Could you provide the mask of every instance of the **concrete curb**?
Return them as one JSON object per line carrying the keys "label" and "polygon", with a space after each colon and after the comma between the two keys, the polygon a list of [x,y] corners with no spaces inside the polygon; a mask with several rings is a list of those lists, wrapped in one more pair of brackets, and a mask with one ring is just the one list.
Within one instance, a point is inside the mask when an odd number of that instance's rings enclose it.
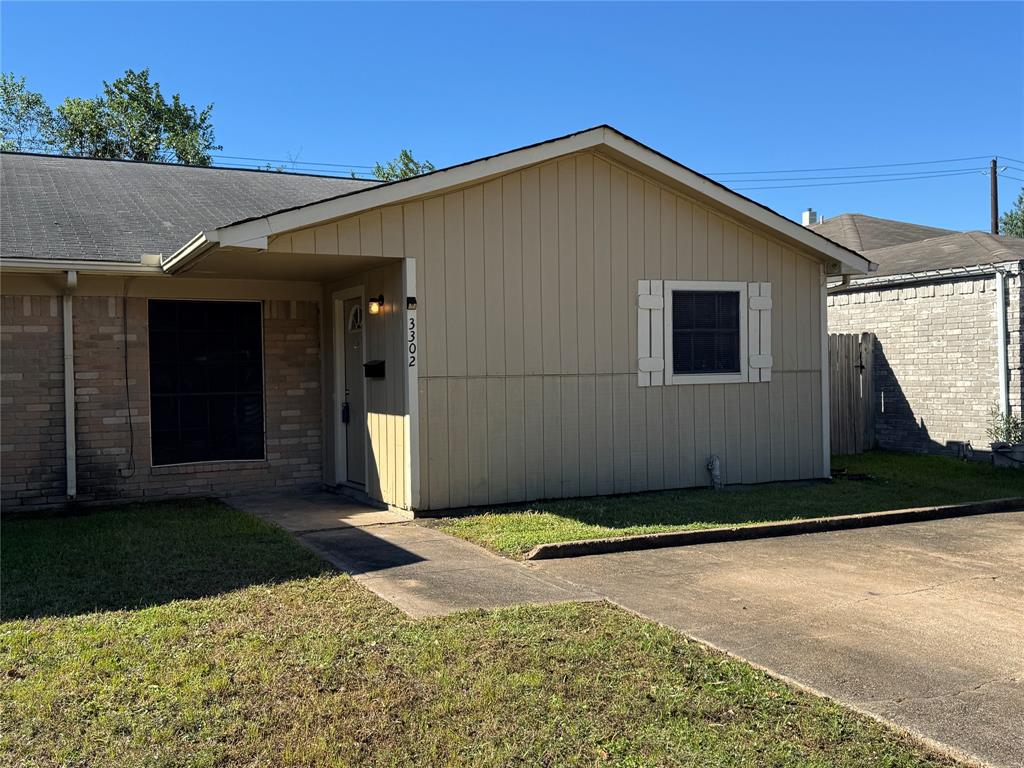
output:
{"label": "concrete curb", "polygon": [[1017,510],[1024,509],[1024,497],[1009,498],[942,506],[913,508],[878,512],[749,525],[702,529],[544,544],[536,546],[524,556],[524,560],[536,560],[575,557],[600,554],[794,535],[890,525]]}

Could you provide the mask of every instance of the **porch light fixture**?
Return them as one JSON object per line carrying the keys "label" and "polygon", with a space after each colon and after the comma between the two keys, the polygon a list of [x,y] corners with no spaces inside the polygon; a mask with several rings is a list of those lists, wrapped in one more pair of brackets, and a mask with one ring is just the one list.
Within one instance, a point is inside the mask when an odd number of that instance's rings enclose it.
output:
{"label": "porch light fixture", "polygon": [[370,298],[368,302],[368,313],[371,315],[377,315],[381,313],[384,305],[384,297],[382,293],[379,296]]}

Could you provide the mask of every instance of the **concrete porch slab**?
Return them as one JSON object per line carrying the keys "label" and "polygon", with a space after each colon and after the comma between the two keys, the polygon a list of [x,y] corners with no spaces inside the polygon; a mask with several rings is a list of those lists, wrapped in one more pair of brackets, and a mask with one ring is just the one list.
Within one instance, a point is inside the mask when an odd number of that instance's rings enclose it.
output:
{"label": "concrete porch slab", "polygon": [[408,521],[413,519],[412,513],[378,509],[352,500],[343,496],[322,492],[299,495],[263,494],[234,497],[226,501],[231,505],[267,520],[293,533],[301,531],[327,530],[342,527],[362,527]]}
{"label": "concrete porch slab", "polygon": [[487,609],[513,605],[599,599],[595,593],[501,557],[435,529],[413,524],[404,513],[379,510],[327,493],[296,496],[266,495],[235,497],[227,500],[231,505],[277,525],[292,534],[302,544],[382,598],[387,600],[415,619],[477,608]]}

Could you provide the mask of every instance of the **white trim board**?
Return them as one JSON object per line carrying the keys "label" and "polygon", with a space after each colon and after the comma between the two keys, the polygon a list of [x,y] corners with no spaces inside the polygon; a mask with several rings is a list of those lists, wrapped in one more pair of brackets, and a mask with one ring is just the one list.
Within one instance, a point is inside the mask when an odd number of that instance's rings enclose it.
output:
{"label": "white trim board", "polygon": [[[664,299],[663,326],[663,338],[658,340],[664,347],[665,364],[664,383],[668,385],[746,383],[748,379],[748,282],[730,281],[679,281],[667,280],[658,282],[662,286]],[[721,373],[673,374],[671,361],[673,331],[672,326],[671,295],[673,291],[699,291],[734,292],[738,294],[739,310],[739,355],[740,371],[732,373]]]}
{"label": "white trim board", "polygon": [[418,509],[420,501],[419,391],[418,380],[419,351],[422,347],[417,311],[408,307],[408,298],[416,298],[416,259],[406,257],[403,261],[403,292],[402,300],[407,303],[404,311],[405,355],[405,378],[406,408],[404,416],[405,424],[405,476],[406,480],[405,499],[409,509]]}

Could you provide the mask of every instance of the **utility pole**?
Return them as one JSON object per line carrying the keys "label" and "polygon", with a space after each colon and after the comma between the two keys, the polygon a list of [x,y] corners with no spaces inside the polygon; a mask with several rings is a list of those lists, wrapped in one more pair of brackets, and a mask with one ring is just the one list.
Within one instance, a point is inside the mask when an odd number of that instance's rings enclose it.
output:
{"label": "utility pole", "polygon": [[999,216],[997,175],[998,171],[997,166],[997,158],[993,158],[991,162],[990,171],[990,189],[991,211],[991,234],[995,235],[999,235]]}

